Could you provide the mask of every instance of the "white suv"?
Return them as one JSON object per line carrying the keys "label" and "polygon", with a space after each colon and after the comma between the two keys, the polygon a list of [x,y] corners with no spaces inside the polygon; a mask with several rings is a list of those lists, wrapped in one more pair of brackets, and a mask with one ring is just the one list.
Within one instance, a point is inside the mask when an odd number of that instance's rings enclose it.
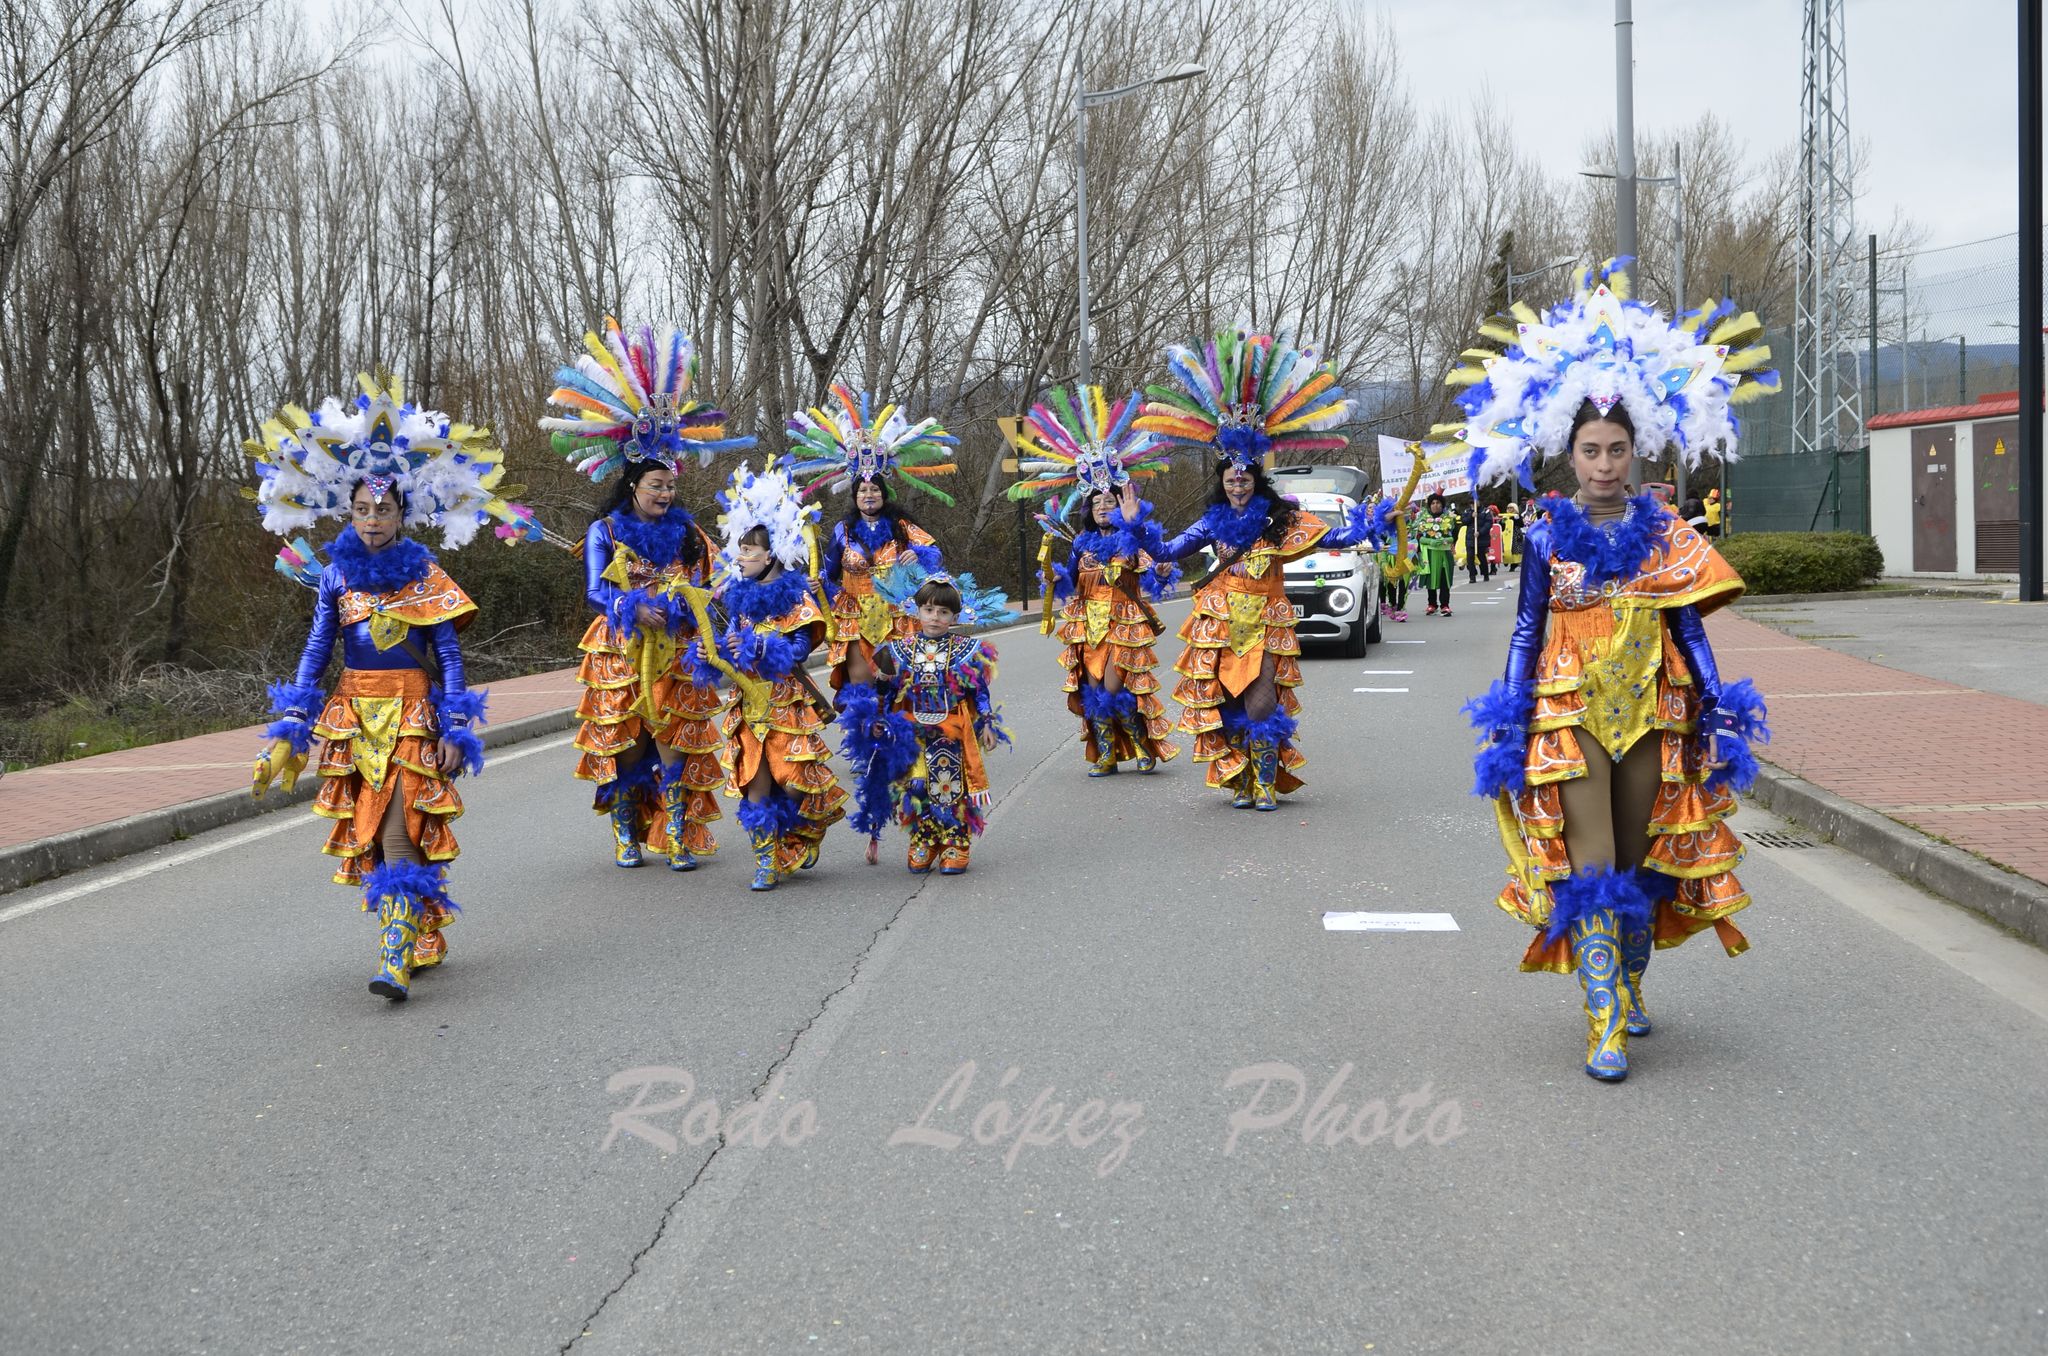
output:
{"label": "white suv", "polygon": [[[1284,566],[1285,591],[1294,608],[1298,637],[1304,642],[1335,642],[1345,657],[1364,657],[1369,644],[1380,639],[1378,599],[1379,567],[1373,554],[1348,548],[1340,551],[1320,551]],[[1340,527],[1350,509],[1367,495],[1367,477],[1361,469],[1347,466],[1276,467],[1270,474],[1274,488],[1334,527]]]}

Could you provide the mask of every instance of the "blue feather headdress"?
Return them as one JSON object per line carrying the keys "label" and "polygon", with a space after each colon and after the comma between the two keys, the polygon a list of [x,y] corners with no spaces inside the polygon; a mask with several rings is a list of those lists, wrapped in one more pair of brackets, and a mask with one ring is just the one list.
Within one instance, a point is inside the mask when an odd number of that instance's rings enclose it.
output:
{"label": "blue feather headdress", "polygon": [[1106,400],[1101,386],[1090,385],[1071,395],[1065,388],[1056,389],[1023,420],[1021,433],[1015,442],[1023,479],[1008,489],[1010,499],[1027,500],[1048,489],[1064,497],[1048,501],[1048,512],[1063,522],[1081,500],[1098,493],[1116,491],[1135,478],[1146,478],[1167,470],[1169,443],[1160,435],[1133,426],[1140,410],[1139,394],[1135,391],[1112,406]]}
{"label": "blue feather headdress", "polygon": [[1001,589],[980,586],[971,573],[953,574],[928,569],[913,556],[904,556],[895,564],[873,576],[876,592],[907,615],[916,616],[915,594],[927,581],[950,582],[962,595],[962,607],[955,620],[962,626],[990,625],[1017,619],[1021,615]]}
{"label": "blue feather headdress", "polygon": [[1582,271],[1576,296],[1540,315],[1521,302],[1513,305],[1513,329],[1500,318],[1481,327],[1481,335],[1504,347],[1465,349],[1469,364],[1451,373],[1449,384],[1465,388],[1457,400],[1466,417],[1432,430],[1451,439],[1448,451],[1468,455],[1473,482],[1483,484],[1514,478],[1531,487],[1533,460],[1564,453],[1573,418],[1588,400],[1604,413],[1621,404],[1635,426],[1637,456],[1659,459],[1668,447],[1692,470],[1708,456],[1733,462],[1739,428],[1730,406],[1778,390],[1778,373],[1763,368],[1771,353],[1759,342],[1764,326],[1753,313],[1736,314],[1732,301],[1703,306],[1671,322],[1650,306],[1628,299],[1621,259]]}
{"label": "blue feather headdress", "polygon": [[893,403],[876,410],[870,392],[855,393],[837,382],[830,388],[840,410],[818,407],[791,416],[786,425],[794,462],[792,475],[810,478],[805,485],[804,496],[812,499],[825,490],[844,492],[860,480],[884,480],[893,476],[950,506],[955,500],[926,482],[926,477],[958,472],[954,449],[959,441],[931,417],[914,423]]}

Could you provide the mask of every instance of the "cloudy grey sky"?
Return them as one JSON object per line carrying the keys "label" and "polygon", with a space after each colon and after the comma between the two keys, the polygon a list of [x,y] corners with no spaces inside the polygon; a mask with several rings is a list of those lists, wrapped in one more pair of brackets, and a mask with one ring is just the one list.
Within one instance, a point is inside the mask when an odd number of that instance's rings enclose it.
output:
{"label": "cloudy grey sky", "polygon": [[[1889,222],[1895,206],[1926,227],[1930,247],[1973,240],[2017,230],[2015,7],[2011,0],[1847,0],[1849,115],[1853,136],[1869,151],[1859,216],[1876,226]],[[1398,36],[1406,73],[1422,106],[1462,109],[1482,85],[1511,113],[1524,146],[1552,174],[1574,173],[1588,138],[1604,136],[1614,120],[1614,0],[1350,0],[1363,10],[1384,12]],[[1711,108],[1757,160],[1799,137],[1802,4],[1797,0],[1633,0],[1637,134],[1676,130]]]}

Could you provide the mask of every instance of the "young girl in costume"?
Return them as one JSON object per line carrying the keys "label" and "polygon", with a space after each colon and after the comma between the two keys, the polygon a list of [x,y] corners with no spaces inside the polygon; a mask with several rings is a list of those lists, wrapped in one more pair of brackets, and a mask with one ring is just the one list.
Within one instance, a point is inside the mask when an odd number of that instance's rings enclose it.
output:
{"label": "young girl in costume", "polygon": [[1757,319],[1725,302],[1686,314],[1675,324],[1622,293],[1611,266],[1584,274],[1577,296],[1542,316],[1518,304],[1518,331],[1491,325],[1481,333],[1515,348],[1458,373],[1467,422],[1445,428],[1470,455],[1475,485],[1516,477],[1527,487],[1534,457],[1568,455],[1580,487],[1573,499],[1547,499],[1550,521],[1530,527],[1505,678],[1465,708],[1483,734],[1475,790],[1492,798],[1511,877],[1498,905],[1536,931],[1521,968],[1579,975],[1588,1023],[1586,1073],[1607,1082],[1626,1077],[1628,1038],[1652,1031],[1642,985],[1652,949],[1674,947],[1711,926],[1731,956],[1748,946],[1728,917],[1750,902],[1733,872],[1743,852],[1726,822],[1758,769],[1748,741],[1767,738],[1762,699],[1748,680],[1723,684],[1701,618],[1740,596],[1744,584],[1710,544],[1647,494],[1628,497],[1631,458],[1664,459],[1667,447],[1693,470],[1706,455],[1732,457],[1738,431],[1729,404],[1776,388]]}
{"label": "young girl in costume", "polygon": [[[727,776],[726,795],[742,800],[737,816],[748,834],[757,865],[752,890],[771,891],[787,874],[817,865],[826,828],[844,816],[845,795],[829,765],[830,749],[821,731],[832,718],[831,707],[803,670],[808,657],[826,638],[827,619],[807,574],[817,507],[804,505],[784,471],[770,468],[754,475],[743,462],[719,500],[725,549],[720,561],[721,582],[712,598],[723,612],[723,622],[693,641],[685,657],[691,676],[707,690],[726,680],[739,692],[726,711],[720,758]],[[695,612],[705,601],[684,588],[684,602]]]}
{"label": "young girl in costume", "polygon": [[1153,606],[1180,573],[1170,563],[1154,559],[1163,541],[1150,504],[1139,499],[1132,479],[1165,470],[1163,438],[1131,427],[1140,407],[1137,392],[1109,407],[1099,386],[1082,391],[1078,410],[1066,390],[1057,390],[1025,418],[1018,444],[1023,480],[1009,492],[1019,500],[1050,489],[1056,510],[1041,522],[1064,522],[1079,505],[1087,525],[1071,536],[1069,560],[1051,567],[1047,586],[1063,604],[1055,620],[1048,608],[1046,628],[1058,627],[1069,710],[1082,719],[1082,741],[1092,778],[1114,775],[1122,762],[1135,761],[1139,773],[1148,773],[1180,752],[1168,737],[1173,725],[1159,700],[1154,647],[1164,628]]}
{"label": "young girl in costume", "polygon": [[[906,767],[891,790],[897,818],[911,836],[906,866],[920,875],[937,865],[942,875],[958,875],[970,867],[972,839],[984,832],[990,785],[982,755],[1008,739],[992,695],[997,653],[986,642],[952,633],[955,624],[976,624],[973,592],[942,573],[925,578],[910,600],[916,614],[916,632],[887,643],[876,651],[876,675],[887,693],[887,706],[877,732],[906,751],[897,765]],[[883,761],[898,761],[885,751]]]}
{"label": "young girl in costume", "polygon": [[826,491],[851,495],[845,515],[834,526],[824,548],[821,575],[830,604],[830,684],[839,705],[872,716],[873,650],[888,640],[911,634],[916,625],[876,591],[876,575],[914,559],[927,572],[942,568],[937,543],[896,503],[890,481],[894,477],[949,506],[953,500],[926,482],[925,477],[955,472],[954,439],[933,418],[912,423],[897,405],[874,410],[871,395],[836,384],[831,389],[839,409],[817,408],[793,416],[787,423],[796,478],[809,477],[803,492],[808,500]]}
{"label": "young girl in costume", "polygon": [[1217,552],[1217,566],[1195,586],[1193,613],[1178,633],[1187,645],[1175,667],[1182,679],[1173,695],[1183,708],[1179,728],[1194,737],[1194,761],[1208,766],[1207,785],[1230,790],[1235,807],[1276,810],[1279,796],[1298,788],[1303,757],[1294,744],[1299,704],[1293,690],[1302,683],[1293,611],[1284,591],[1283,564],[1320,550],[1341,550],[1386,540],[1392,504],[1353,507],[1342,528],[1332,528],[1272,490],[1262,463],[1269,453],[1342,449],[1346,438],[1324,434],[1349,418],[1350,406],[1332,371],[1310,351],[1277,346],[1270,337],[1225,331],[1199,353],[1175,345],[1167,354],[1176,388],[1156,386],[1138,427],[1216,454],[1214,486],[1203,517],[1157,552],[1161,560],[1179,561],[1209,546]]}
{"label": "young girl in costume", "polygon": [[[352,403],[330,398],[314,414],[289,406],[245,446],[255,459],[264,527],[287,537],[326,518],[347,519],[324,567],[302,537],[280,552],[279,570],[317,590],[312,627],[292,682],[272,684],[271,742],[254,764],[252,792],[259,798],[276,779],[290,791],[307,761],[314,736],[323,739],[315,813],[334,822],[323,851],[342,860],[333,881],[363,890],[363,909],[378,914],[381,954],[368,990],[393,1001],[405,1000],[413,972],[441,963],[447,951],[441,932],[457,908],[447,894],[445,868],[459,853],[451,823],[464,808],[452,781],[462,770],[481,771],[484,693],[467,691],[458,633],[474,618],[475,606],[425,546],[403,533],[438,525],[448,550],[468,543],[487,516],[510,517],[497,491],[503,457],[487,433],[407,403],[396,379],[383,388],[365,375]],[[338,637],[343,669],[331,694],[319,687]]]}
{"label": "young girl in costume", "polygon": [[540,420],[560,452],[596,483],[616,473],[618,481],[588,528],[583,547],[587,598],[596,613],[581,642],[577,779],[595,783],[594,809],[610,819],[616,866],[642,865],[641,843],[667,856],[671,870],[686,871],[717,850],[709,824],[720,817],[715,791],[724,778],[718,762],[720,694],[687,681],[676,660],[695,624],[666,591],[679,580],[701,585],[708,579],[713,554],[710,539],[675,498],[682,459],[693,454],[704,467],[716,452],[750,447],[754,438],[725,436],[723,413],[691,399],[699,355],[678,329],[658,335],[645,325],[629,336],[607,316],[604,335],[585,334],[586,354],[558,370],[550,402],[572,413]]}

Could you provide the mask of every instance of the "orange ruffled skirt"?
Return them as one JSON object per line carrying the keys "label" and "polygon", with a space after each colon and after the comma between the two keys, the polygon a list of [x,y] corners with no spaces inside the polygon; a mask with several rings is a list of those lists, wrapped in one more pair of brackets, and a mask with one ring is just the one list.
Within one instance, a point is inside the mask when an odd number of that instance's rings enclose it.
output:
{"label": "orange ruffled skirt", "polygon": [[[1193,611],[1177,634],[1187,645],[1174,668],[1181,677],[1172,697],[1183,707],[1178,728],[1193,737],[1193,761],[1207,766],[1207,785],[1215,789],[1233,784],[1250,764],[1246,750],[1225,735],[1221,711],[1226,701],[1240,697],[1258,675],[1268,654],[1272,655],[1279,710],[1298,719],[1300,704],[1293,690],[1303,682],[1292,606],[1282,593],[1232,589],[1225,585],[1235,577],[1227,575],[1206,585],[1195,597]],[[1257,619],[1243,651],[1232,645],[1232,595],[1259,598]],[[1281,750],[1276,789],[1285,794],[1303,785],[1297,771],[1306,760],[1292,742]]]}
{"label": "orange ruffled skirt", "polygon": [[322,851],[342,860],[332,880],[339,885],[359,886],[366,871],[374,864],[379,831],[394,796],[403,804],[407,836],[430,865],[452,861],[460,854],[451,822],[463,812],[462,800],[437,763],[440,727],[429,697],[429,679],[421,669],[362,671],[346,669],[312,729],[324,742],[317,768],[322,781],[313,812],[334,822]]}

